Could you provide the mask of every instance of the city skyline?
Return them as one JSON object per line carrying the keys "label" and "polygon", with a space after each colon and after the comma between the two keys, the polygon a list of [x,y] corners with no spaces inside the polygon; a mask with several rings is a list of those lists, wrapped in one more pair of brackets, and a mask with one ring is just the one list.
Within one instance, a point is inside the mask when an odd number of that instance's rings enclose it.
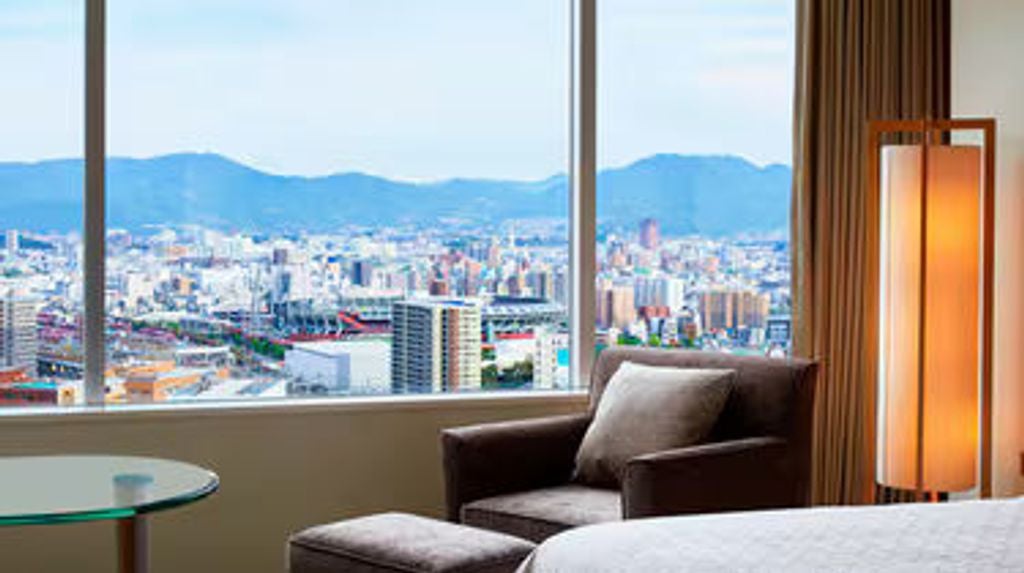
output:
{"label": "city skyline", "polygon": [[[528,225],[450,229],[394,226],[339,230],[321,234],[252,236],[190,226],[141,236],[122,231],[109,235],[107,254],[107,401],[111,403],[467,391],[519,388],[568,388],[568,246],[559,221],[535,220]],[[596,333],[599,346],[636,345],[700,348],[725,352],[785,355],[789,344],[789,255],[784,241],[679,237],[661,232],[655,218],[603,236],[598,245]],[[81,279],[77,269],[78,237],[56,237],[47,249],[8,228],[0,263],[6,296],[22,305],[22,320],[0,340],[0,355],[37,357],[34,366],[11,359],[0,365],[0,404],[75,403],[81,401]]]}
{"label": "city skyline", "polygon": [[[174,0],[107,0],[105,44],[105,252],[103,285],[106,319],[103,400],[110,404],[523,389],[566,389],[586,383],[570,374],[570,263],[569,157],[570,1],[386,0],[215,0],[191,5]],[[789,352],[790,263],[788,246],[794,10],[789,0],[604,0],[598,3],[595,350],[620,344],[779,356]],[[76,404],[84,401],[83,295],[83,12],[80,0],[11,0],[0,5],[0,71],[20,79],[0,96],[0,123],[13,136],[0,139],[0,201],[5,205],[0,256],[0,405]]]}

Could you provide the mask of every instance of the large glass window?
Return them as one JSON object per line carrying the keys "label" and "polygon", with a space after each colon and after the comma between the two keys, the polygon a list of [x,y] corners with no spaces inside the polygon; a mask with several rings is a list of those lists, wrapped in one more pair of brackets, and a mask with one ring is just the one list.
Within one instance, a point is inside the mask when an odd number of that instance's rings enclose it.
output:
{"label": "large glass window", "polygon": [[5,78],[0,94],[0,310],[0,407],[74,403],[82,399],[82,343],[80,333],[82,313],[82,248],[83,170],[82,161],[83,121],[83,15],[79,2],[68,0],[16,0],[0,3],[0,77]]}
{"label": "large glass window", "polygon": [[[639,344],[785,356],[790,348],[788,215],[794,11],[789,0],[601,0],[597,34],[582,10],[594,7],[594,0],[256,1],[88,0],[108,17],[89,21],[90,38],[106,37],[105,122],[95,121],[84,135],[82,78],[103,79],[99,65],[83,70],[85,0],[48,0],[0,4],[0,76],[13,79],[0,94],[0,242],[0,405],[83,403],[87,384],[93,401],[113,404],[583,387],[592,331],[598,345]],[[88,134],[91,157],[105,156],[105,188],[90,178],[90,196],[106,200],[105,242],[89,240],[89,253],[105,245],[103,290],[106,307],[83,308],[83,143]],[[106,358],[83,382],[85,348]],[[106,321],[104,336],[82,339],[81,324]],[[588,237],[595,222],[597,239],[570,243],[571,234]],[[589,183],[596,140],[597,190]],[[570,340],[577,344],[579,364],[569,365]],[[583,293],[597,288],[594,313]]]}
{"label": "large glass window", "polygon": [[158,0],[109,0],[108,86],[107,401],[115,403],[298,396],[405,394],[507,388],[557,388],[567,386],[567,197],[565,173],[568,153],[569,5],[549,0],[316,1],[228,0],[189,2]]}
{"label": "large glass window", "polygon": [[621,344],[699,348],[718,351],[784,356],[789,352],[790,298],[789,224],[794,25],[794,3],[790,0],[604,0],[598,3],[598,142],[596,328],[598,346]]}

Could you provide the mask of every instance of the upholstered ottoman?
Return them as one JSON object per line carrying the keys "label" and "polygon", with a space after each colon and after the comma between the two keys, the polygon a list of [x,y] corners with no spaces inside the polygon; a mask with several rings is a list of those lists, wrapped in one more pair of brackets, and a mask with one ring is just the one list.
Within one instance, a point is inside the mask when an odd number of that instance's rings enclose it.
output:
{"label": "upholstered ottoman", "polygon": [[343,572],[366,573],[512,573],[534,548],[534,544],[512,536],[403,513],[384,513],[312,527],[291,536],[287,546],[289,571],[293,573],[339,573]]}

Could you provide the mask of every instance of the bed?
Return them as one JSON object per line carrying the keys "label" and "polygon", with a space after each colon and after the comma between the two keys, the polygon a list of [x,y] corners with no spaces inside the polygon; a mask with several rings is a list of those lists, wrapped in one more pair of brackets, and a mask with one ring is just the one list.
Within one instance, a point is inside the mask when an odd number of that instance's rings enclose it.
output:
{"label": "bed", "polygon": [[1002,500],[972,501],[948,503],[800,509],[643,519],[589,526],[562,533],[543,542],[519,569],[520,573],[621,572],[746,571],[1024,571],[1024,498]]}

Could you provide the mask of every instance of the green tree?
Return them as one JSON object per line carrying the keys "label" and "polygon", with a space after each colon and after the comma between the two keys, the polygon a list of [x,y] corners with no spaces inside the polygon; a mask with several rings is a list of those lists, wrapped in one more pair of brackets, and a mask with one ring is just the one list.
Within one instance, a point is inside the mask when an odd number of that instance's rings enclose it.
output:
{"label": "green tree", "polygon": [[507,384],[513,384],[517,385],[533,381],[533,363],[529,360],[524,360],[515,363],[510,367],[502,370],[502,383]]}
{"label": "green tree", "polygon": [[638,346],[641,344],[641,340],[639,338],[623,333],[618,336],[618,345],[623,346]]}
{"label": "green tree", "polygon": [[494,364],[490,364],[481,369],[481,379],[483,387],[494,387],[499,385],[499,374],[497,366]]}

